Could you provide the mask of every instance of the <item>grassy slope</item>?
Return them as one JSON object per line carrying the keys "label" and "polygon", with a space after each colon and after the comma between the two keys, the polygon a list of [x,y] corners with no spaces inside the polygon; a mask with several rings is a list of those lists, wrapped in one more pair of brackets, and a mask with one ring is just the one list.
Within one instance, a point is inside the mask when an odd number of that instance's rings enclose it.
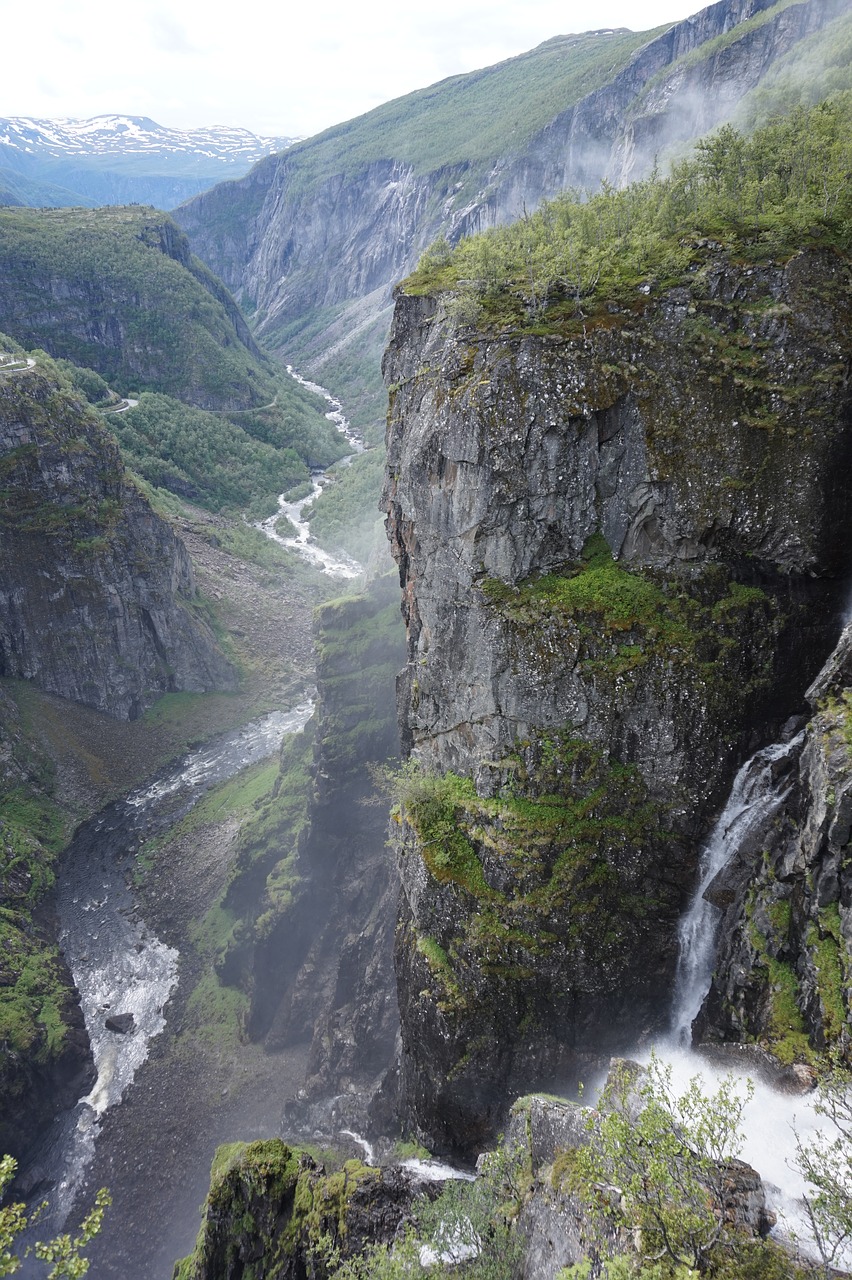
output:
{"label": "grassy slope", "polygon": [[[143,387],[191,400],[200,394],[210,403],[221,397],[222,402],[261,403],[270,398],[271,380],[267,365],[242,343],[224,305],[193,272],[162,249],[163,238],[178,242],[182,235],[166,215],[139,205],[99,209],[0,209],[0,294],[5,328],[26,346],[43,348],[101,373],[124,391]],[[47,293],[47,283],[59,277],[69,292]],[[199,265],[199,277],[207,271]]]}
{"label": "grassy slope", "polygon": [[450,78],[386,104],[293,147],[287,154],[288,167],[315,181],[336,173],[349,174],[376,159],[393,158],[410,164],[421,174],[445,165],[466,163],[475,167],[521,147],[538,130],[589,93],[605,84],[626,65],[637,49],[666,30],[665,26],[640,34],[624,30],[606,34],[589,33],[557,37],[520,56],[471,73]]}

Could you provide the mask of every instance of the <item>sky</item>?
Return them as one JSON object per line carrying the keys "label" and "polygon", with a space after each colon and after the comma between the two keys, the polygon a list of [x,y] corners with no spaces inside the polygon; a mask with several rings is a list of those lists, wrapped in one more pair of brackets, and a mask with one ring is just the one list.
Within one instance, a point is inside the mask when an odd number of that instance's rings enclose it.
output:
{"label": "sky", "polygon": [[414,6],[403,0],[265,0],[229,0],[131,0],[43,0],[26,6],[18,0],[0,0],[0,38],[4,55],[0,89],[0,116],[79,118],[112,113],[148,115],[162,125],[185,128],[217,124],[244,127],[264,136],[308,136],[419,87],[508,58],[558,34],[619,26],[640,30],[682,19],[702,7],[701,0],[600,0],[590,5],[571,0],[426,0]]}

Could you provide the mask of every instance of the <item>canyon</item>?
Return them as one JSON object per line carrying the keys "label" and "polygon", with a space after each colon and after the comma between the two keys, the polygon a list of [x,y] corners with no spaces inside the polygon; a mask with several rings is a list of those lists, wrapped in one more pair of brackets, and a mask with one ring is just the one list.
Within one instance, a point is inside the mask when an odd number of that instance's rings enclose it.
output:
{"label": "canyon", "polygon": [[[0,638],[6,782],[52,803],[57,745],[32,737],[26,698],[65,699],[144,734],[162,694],[179,699],[172,758],[277,706],[293,711],[315,678],[318,709],[308,725],[189,815],[176,800],[168,831],[130,837],[128,914],[146,920],[180,957],[178,985],[126,1099],[106,1112],[80,1203],[112,1180],[123,1229],[92,1244],[99,1275],[143,1275],[152,1220],[162,1222],[156,1267],[191,1247],[201,1168],[221,1140],[197,1249],[176,1266],[180,1279],[320,1274],[392,1238],[433,1175],[401,1165],[394,1141],[414,1142],[466,1172],[506,1127],[530,1177],[518,1214],[529,1280],[582,1261],[587,1220],[577,1220],[555,1165],[583,1142],[571,1097],[619,1055],[645,1052],[669,1033],[682,917],[698,882],[703,850],[744,760],[772,742],[772,803],[705,890],[719,914],[717,967],[687,1038],[789,1084],[850,1053],[849,706],[850,325],[852,282],[841,214],[803,215],[786,240],[736,214],[681,229],[670,263],[625,281],[535,289],[492,259],[491,278],[453,277],[453,249],[468,233],[533,222],[535,208],[567,188],[622,187],[756,99],[779,71],[848,31],[848,3],[725,0],[663,31],[561,37],[526,56],[379,109],[375,121],[392,134],[423,114],[446,149],[376,154],[369,116],[293,147],[175,212],[113,211],[110,235],[147,267],[139,294],[127,269],[116,297],[72,263],[63,278],[53,248],[26,280],[14,265],[21,234],[42,245],[37,220],[0,219],[0,297],[11,346],[44,344],[0,377],[4,489]],[[284,450],[282,381],[266,349],[294,358],[306,378],[327,379],[376,439],[376,356],[393,313],[382,369],[388,398],[383,509],[395,571],[378,555],[348,593],[303,564],[281,519],[313,487],[318,511],[372,458],[370,449],[341,463],[336,486],[316,475],[346,449],[314,405],[291,487],[254,525],[228,504],[192,507],[200,491],[158,459],[148,490],[128,475],[106,418],[80,392],[88,363],[125,398],[141,385]],[[50,954],[50,997],[63,1033],[33,1004],[34,1052],[17,1052],[8,1097],[29,1091],[38,1104],[4,1143],[23,1155],[27,1136],[93,1084],[82,1018],[44,904],[62,842],[54,831],[4,885],[14,955]],[[562,84],[560,101],[500,150],[483,123],[494,98],[537,72]],[[198,358],[169,360],[152,269],[174,279],[203,322]],[[173,776],[147,747],[132,778],[89,787],[75,815],[111,823],[112,786],[133,797]],[[193,1136],[183,1151],[175,1123],[150,1155],[135,1151],[166,1093],[174,1101],[192,1072],[203,1083],[186,1109]],[[756,1173],[738,1174],[735,1218],[757,1241],[770,1227]],[[472,103],[468,159],[441,130],[460,93]],[[78,234],[78,213],[40,218],[49,236]],[[169,1186],[180,1169],[180,1222],[170,1217]],[[114,427],[127,456],[135,406]],[[135,1178],[143,1163],[150,1200],[140,1209]],[[561,1096],[518,1103],[531,1089]]]}

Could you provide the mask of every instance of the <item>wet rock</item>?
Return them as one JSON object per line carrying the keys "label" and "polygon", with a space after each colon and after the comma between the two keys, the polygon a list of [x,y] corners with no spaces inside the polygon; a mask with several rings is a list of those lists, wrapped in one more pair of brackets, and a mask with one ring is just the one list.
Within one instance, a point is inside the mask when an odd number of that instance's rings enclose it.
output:
{"label": "wet rock", "polygon": [[[841,368],[852,358],[845,308],[852,289],[848,268],[832,253],[803,252],[787,262],[743,269],[708,245],[697,300],[718,327],[763,361],[763,377],[804,401],[823,427],[802,447],[801,408],[778,407],[776,431],[756,431],[749,419],[765,398],[743,379],[722,380],[689,325],[694,283],[649,299],[642,314],[546,339],[459,329],[445,318],[440,299],[399,294],[384,370],[392,394],[388,422],[387,525],[402,584],[409,656],[398,685],[403,744],[426,778],[448,780],[429,797],[413,788],[393,827],[402,891],[395,952],[402,1034],[399,1074],[405,1125],[436,1151],[470,1153],[485,1146],[499,1124],[503,1099],[532,1083],[577,1078],[577,1051],[619,1053],[665,1018],[676,956],[675,925],[692,885],[700,846],[754,740],[773,741],[830,651],[838,630],[835,576],[848,572],[852,549],[845,515],[852,443],[848,383],[823,381],[827,348]],[[711,890],[722,903],[733,903],[761,846],[757,841]],[[825,903],[836,895],[837,865],[826,863],[813,891]],[[834,843],[836,855],[852,823],[838,795]],[[655,601],[652,621],[627,603],[634,590]]]}
{"label": "wet rock", "polygon": [[105,1019],[105,1027],[109,1030],[117,1034],[127,1034],[134,1030],[135,1024],[135,1016],[131,1013],[124,1013],[111,1016]]}
{"label": "wet rock", "polygon": [[852,960],[852,878],[848,854],[852,824],[852,760],[850,756],[850,691],[852,687],[852,629],[848,626],[808,692],[812,710],[783,810],[765,830],[757,832],[757,844],[726,877],[734,893],[710,899],[723,908],[717,959],[711,988],[694,1027],[698,1040],[759,1043],[785,1065],[779,1085],[792,1092],[805,1092],[813,1087],[813,1069],[808,1060],[814,1047],[849,1053],[852,1007],[845,979]]}

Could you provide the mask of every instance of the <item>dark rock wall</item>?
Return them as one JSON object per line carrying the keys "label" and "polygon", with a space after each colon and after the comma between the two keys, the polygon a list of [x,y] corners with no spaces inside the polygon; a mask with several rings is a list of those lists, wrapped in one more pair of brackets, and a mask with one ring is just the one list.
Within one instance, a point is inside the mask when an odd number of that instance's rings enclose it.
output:
{"label": "dark rock wall", "polygon": [[404,658],[404,632],[398,613],[399,590],[393,575],[385,575],[359,596],[344,597],[318,609],[316,619],[318,705],[309,776],[291,773],[289,757],[284,763],[280,790],[256,828],[245,831],[225,905],[242,916],[217,968],[222,980],[242,986],[252,996],[247,1032],[276,1051],[296,1043],[310,1042],[306,1091],[312,1098],[367,1083],[385,1069],[393,1053],[398,1024],[392,966],[397,886],[387,842],[387,803],[376,789],[370,770],[398,757],[394,676]]}
{"label": "dark rock wall", "polygon": [[849,1059],[852,1048],[852,880],[849,851],[852,822],[852,631],[847,626],[834,653],[808,693],[812,712],[789,783],[785,804],[770,825],[709,887],[707,897],[724,910],[714,980],[695,1027],[698,1038],[708,1041],[760,1042],[786,1065],[810,1060],[813,1048],[831,1050]]}
{"label": "dark rock wall", "polygon": [[401,1170],[371,1168],[353,1159],[338,1170],[328,1173],[307,1154],[276,1139],[218,1148],[198,1241],[193,1254],[175,1265],[174,1280],[238,1280],[249,1275],[271,1280],[303,1280],[307,1275],[321,1280],[331,1272],[333,1251],[342,1262],[371,1245],[390,1242],[409,1211],[417,1184]]}
{"label": "dark rock wall", "polygon": [[[664,1019],[674,960],[674,926],[692,882],[700,838],[724,798],[736,763],[795,708],[838,634],[840,601],[836,580],[849,566],[849,267],[831,253],[803,253],[778,267],[738,268],[710,250],[692,283],[574,335],[527,338],[454,330],[431,299],[400,297],[385,366],[391,393],[388,438],[387,522],[403,588],[410,651],[399,689],[403,739],[428,781],[403,798],[397,834],[403,896],[396,950],[403,1046],[401,1073],[405,1118],[441,1148],[472,1150],[484,1143],[506,1097],[531,1083],[571,1077],[579,1050],[617,1052]],[[738,334],[762,366],[745,379],[737,365]]]}
{"label": "dark rock wall", "polygon": [[190,563],[182,543],[125,476],[116,442],[82,403],[34,370],[0,379],[0,468],[3,502],[0,512],[0,674],[33,680],[40,688],[130,720],[165,691],[233,688],[236,679],[198,605]]}

